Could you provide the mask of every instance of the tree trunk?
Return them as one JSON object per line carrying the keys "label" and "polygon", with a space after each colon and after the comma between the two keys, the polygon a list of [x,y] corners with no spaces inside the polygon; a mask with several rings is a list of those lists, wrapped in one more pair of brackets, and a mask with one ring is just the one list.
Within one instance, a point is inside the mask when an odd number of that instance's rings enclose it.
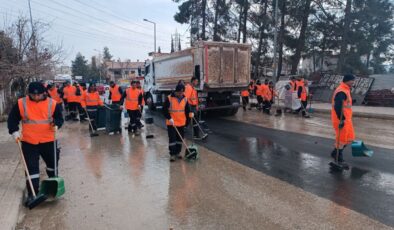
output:
{"label": "tree trunk", "polygon": [[371,52],[368,52],[367,57],[367,61],[366,66],[367,64],[367,70],[370,66],[370,60]]}
{"label": "tree trunk", "polygon": [[303,16],[302,21],[300,34],[295,54],[293,58],[291,73],[293,75],[297,73],[297,70],[298,66],[301,56],[301,54],[304,48],[305,44],[306,29],[308,24],[308,19],[310,12],[311,0],[306,0],[306,2],[303,11]]}
{"label": "tree trunk", "polygon": [[216,0],[215,10],[214,23],[213,39],[215,41],[219,41],[219,39],[217,35],[218,25],[218,17],[219,5],[221,0]]}
{"label": "tree trunk", "polygon": [[342,39],[340,45],[340,52],[337,67],[337,71],[338,73],[342,73],[345,60],[346,52],[347,54],[348,37],[348,33],[350,25],[350,16],[351,10],[352,0],[347,0],[346,3],[345,11],[344,22],[342,33]]}
{"label": "tree trunk", "polygon": [[238,23],[238,29],[237,42],[240,43],[241,34],[242,26],[242,19],[243,13],[242,15],[243,9],[243,7],[240,3],[239,7],[240,6],[239,16]]}
{"label": "tree trunk", "polygon": [[[259,32],[259,40],[257,54],[257,63],[256,61],[257,67],[257,76],[259,77],[261,76],[261,72],[260,69],[262,64],[261,61],[261,57],[263,42],[264,33],[265,29],[265,25],[262,21],[260,24]],[[261,0],[260,5],[261,5],[260,8],[261,13],[260,16],[260,20],[262,20],[266,15],[267,10],[268,6],[268,0]],[[264,4],[264,8],[263,6]]]}
{"label": "tree trunk", "polygon": [[282,15],[281,16],[281,21],[279,37],[279,48],[278,52],[279,52],[278,62],[277,77],[276,81],[278,81],[280,77],[282,71],[283,53],[284,34],[285,26],[286,5],[286,0],[283,0],[282,2],[281,11]]}
{"label": "tree trunk", "polygon": [[206,10],[207,0],[202,0],[202,15],[201,13],[202,19],[202,40],[206,40]]}
{"label": "tree trunk", "polygon": [[242,31],[243,35],[243,43],[246,43],[247,37],[247,18],[249,7],[249,5],[248,0],[244,0],[244,4],[243,19],[243,27]]}

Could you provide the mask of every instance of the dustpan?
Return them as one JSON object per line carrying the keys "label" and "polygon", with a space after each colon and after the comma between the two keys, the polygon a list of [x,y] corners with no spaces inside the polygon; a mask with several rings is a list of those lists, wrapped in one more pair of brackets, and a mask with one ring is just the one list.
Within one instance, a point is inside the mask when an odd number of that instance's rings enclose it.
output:
{"label": "dustpan", "polygon": [[199,154],[198,147],[196,145],[192,144],[190,145],[189,145],[185,151],[185,159],[190,161],[195,160],[197,160],[199,156]]}
{"label": "dustpan", "polygon": [[56,132],[57,128],[55,128],[55,132],[54,151],[54,172],[55,176],[43,180],[40,186],[40,194],[46,195],[48,197],[58,198],[64,194],[65,192],[65,187],[64,180],[63,178],[58,176],[57,167],[57,155],[60,154],[60,149],[59,151],[57,147]]}
{"label": "dustpan", "polygon": [[352,156],[355,157],[371,157],[373,154],[373,150],[368,149],[364,144],[362,140],[355,140],[357,141],[353,141],[352,146]]}

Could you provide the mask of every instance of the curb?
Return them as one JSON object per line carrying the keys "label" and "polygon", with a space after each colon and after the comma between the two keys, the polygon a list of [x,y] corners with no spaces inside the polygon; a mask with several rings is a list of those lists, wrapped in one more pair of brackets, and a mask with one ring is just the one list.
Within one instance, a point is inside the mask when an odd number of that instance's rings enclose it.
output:
{"label": "curb", "polygon": [[[359,112],[353,111],[353,117],[371,118],[387,120],[394,120],[394,113],[393,115],[387,114],[375,114],[363,112]],[[327,114],[331,113],[331,110],[324,109],[312,108],[314,113],[323,113]],[[307,112],[308,110],[310,108],[307,108]]]}

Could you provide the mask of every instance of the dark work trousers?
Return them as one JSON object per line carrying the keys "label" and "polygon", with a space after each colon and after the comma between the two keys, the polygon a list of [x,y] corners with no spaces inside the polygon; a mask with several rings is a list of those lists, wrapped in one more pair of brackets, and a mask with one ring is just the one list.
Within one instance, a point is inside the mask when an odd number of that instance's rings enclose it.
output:
{"label": "dark work trousers", "polygon": [[271,105],[271,101],[268,101],[264,100],[263,103],[263,112],[268,114],[270,113]]}
{"label": "dark work trousers", "polygon": [[175,129],[174,126],[167,126],[169,141],[169,151],[171,156],[174,155],[178,155],[181,153],[182,147],[182,141],[181,136],[184,139],[184,126],[178,127],[176,127],[180,133],[181,137],[178,134]]}
{"label": "dark work trousers", "polygon": [[138,121],[140,116],[140,111],[138,110],[127,110],[128,114],[130,118],[129,126],[128,127],[128,131],[131,132],[136,132],[138,127],[137,126]]}
{"label": "dark work trousers", "polygon": [[77,115],[77,108],[79,103],[75,102],[69,102],[68,105],[69,112],[68,117],[70,119],[75,119]]}
{"label": "dark work trousers", "polygon": [[301,101],[301,109],[300,107],[297,111],[297,115],[300,111],[302,112],[302,116],[305,116],[306,114],[306,110],[308,103],[307,99],[306,101]]}
{"label": "dark work trousers", "polygon": [[141,121],[143,109],[142,107],[140,112],[139,110],[138,113],[138,118],[136,122],[138,130],[139,129],[141,129],[143,125],[142,125]]}
{"label": "dark work trousers", "polygon": [[[188,123],[193,124],[193,133],[194,137],[199,137],[199,130],[200,132],[198,125],[199,127],[198,121],[199,123],[199,118],[197,108],[197,106],[192,106],[191,104],[190,108],[190,112],[194,113],[194,120],[193,118],[188,118],[190,122]],[[191,119],[194,121],[192,122],[191,123]]]}
{"label": "dark work trousers", "polygon": [[259,95],[257,97],[258,106],[256,107],[260,110],[261,110],[263,102],[263,97]]}
{"label": "dark work trousers", "polygon": [[[39,189],[39,178],[40,174],[39,169],[39,157],[41,156],[44,161],[46,165],[46,170],[48,177],[54,177],[55,175],[54,169],[55,164],[54,159],[54,142],[41,143],[36,145],[31,144],[26,142],[22,142],[22,148],[25,159],[35,192],[37,193]],[[29,196],[33,195],[32,194],[29,183],[26,176],[26,184],[28,191]],[[59,159],[59,148],[56,152],[57,156],[57,164]]]}
{"label": "dark work trousers", "polygon": [[242,97],[242,101],[243,109],[246,110],[246,107],[249,103],[249,97]]}
{"label": "dark work trousers", "polygon": [[79,117],[81,121],[82,121],[87,117],[85,111],[81,105],[81,103],[77,103],[77,108],[79,113]]}
{"label": "dark work trousers", "polygon": [[[91,128],[89,123],[88,126],[89,124],[89,130],[90,132],[97,131],[97,116],[98,118],[97,114],[98,114],[97,106],[87,106],[86,110],[87,110],[91,123],[92,127]],[[92,129],[93,126],[93,131]]]}

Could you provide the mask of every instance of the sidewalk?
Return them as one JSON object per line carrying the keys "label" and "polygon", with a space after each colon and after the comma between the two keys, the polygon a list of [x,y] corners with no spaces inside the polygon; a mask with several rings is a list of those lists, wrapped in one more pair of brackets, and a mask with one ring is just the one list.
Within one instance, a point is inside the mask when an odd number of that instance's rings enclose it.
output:
{"label": "sidewalk", "polygon": [[6,123],[0,123],[0,142],[1,146],[0,163],[0,208],[0,223],[1,229],[15,229],[17,221],[19,209],[22,202],[22,198],[24,186],[24,178],[22,166],[20,162],[19,152],[17,146],[11,139],[6,127]]}
{"label": "sidewalk", "polygon": [[[392,120],[394,120],[394,108],[390,107],[382,107],[362,106],[352,106],[353,112],[353,116],[357,117],[374,118]],[[331,111],[331,104],[327,103],[312,103],[312,106],[313,112],[320,113],[330,113]],[[309,104],[307,110],[309,111]]]}

